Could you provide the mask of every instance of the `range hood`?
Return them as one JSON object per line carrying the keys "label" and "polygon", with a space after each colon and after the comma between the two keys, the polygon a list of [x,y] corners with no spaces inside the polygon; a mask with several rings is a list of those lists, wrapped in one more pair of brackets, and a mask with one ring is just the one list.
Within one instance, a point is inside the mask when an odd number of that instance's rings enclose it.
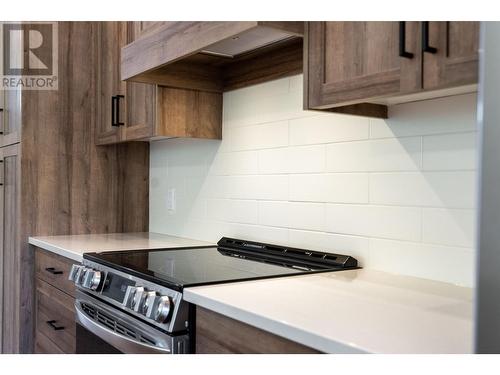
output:
{"label": "range hood", "polygon": [[[220,69],[225,64],[229,64],[258,50],[272,51],[275,46],[278,48],[303,37],[304,22],[296,21],[291,22],[279,21],[241,21],[229,22],[217,21],[215,22],[169,22],[160,27],[153,33],[147,34],[122,48],[121,61],[121,75],[123,80],[161,84],[165,79],[162,75],[168,74],[172,75],[169,82],[175,79],[182,84],[182,73],[186,73],[186,80],[190,80],[189,73],[190,69],[196,75],[209,75],[215,69]],[[204,63],[207,69],[201,68]]]}

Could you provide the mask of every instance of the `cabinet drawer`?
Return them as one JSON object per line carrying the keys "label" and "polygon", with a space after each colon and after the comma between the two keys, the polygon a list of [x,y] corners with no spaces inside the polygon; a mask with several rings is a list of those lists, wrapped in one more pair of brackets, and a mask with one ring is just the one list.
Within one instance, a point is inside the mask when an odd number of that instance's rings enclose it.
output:
{"label": "cabinet drawer", "polygon": [[65,353],[46,336],[42,333],[37,331],[35,341],[35,351],[34,349],[35,354],[63,354]]}
{"label": "cabinet drawer", "polygon": [[36,277],[65,292],[74,297],[75,291],[75,287],[73,282],[68,279],[69,272],[73,263],[78,263],[64,257],[36,248]]}
{"label": "cabinet drawer", "polygon": [[36,297],[37,335],[42,334],[49,339],[65,353],[75,353],[75,348],[76,325],[75,321],[74,298],[62,292],[58,289],[41,280],[37,280]]}

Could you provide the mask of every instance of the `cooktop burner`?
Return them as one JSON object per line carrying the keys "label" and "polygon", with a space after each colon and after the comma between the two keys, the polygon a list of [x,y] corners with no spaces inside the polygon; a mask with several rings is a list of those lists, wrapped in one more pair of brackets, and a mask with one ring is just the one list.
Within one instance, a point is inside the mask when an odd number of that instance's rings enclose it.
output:
{"label": "cooktop burner", "polygon": [[183,287],[275,277],[300,274],[340,270],[357,267],[357,260],[349,256],[266,244],[223,237],[218,243],[218,246],[175,249],[145,250],[93,253],[84,253],[84,258],[177,290],[182,290]]}

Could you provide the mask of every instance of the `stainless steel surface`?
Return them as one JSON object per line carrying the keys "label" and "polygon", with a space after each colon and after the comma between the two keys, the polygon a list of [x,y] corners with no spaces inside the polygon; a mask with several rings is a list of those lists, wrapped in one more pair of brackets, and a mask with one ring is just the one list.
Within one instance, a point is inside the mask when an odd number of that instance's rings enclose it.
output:
{"label": "stainless steel surface", "polygon": [[500,60],[500,22],[481,22],[479,87],[478,110],[480,159],[479,172],[478,249],[478,265],[476,270],[475,327],[475,352],[480,353],[500,353],[500,286],[500,248],[500,176],[499,172],[500,158],[500,128],[499,124],[500,114],[500,107],[498,103],[498,93],[500,89],[500,72],[497,65]]}
{"label": "stainless steel surface", "polygon": [[139,309],[141,305],[144,300],[146,294],[145,291],[144,287],[136,287],[134,293],[132,300],[131,306],[135,312],[139,312]]}
{"label": "stainless steel surface", "polygon": [[166,321],[169,315],[171,308],[171,302],[168,296],[161,296],[159,299],[158,304],[154,312],[154,320],[161,323],[162,322]]}
{"label": "stainless steel surface", "polygon": [[185,353],[189,350],[188,339],[188,335],[172,336],[168,335],[133,318],[115,308],[106,305],[94,298],[82,292],[77,291],[75,304],[76,318],[76,322],[123,353],[150,354],[168,354]]}
{"label": "stainless steel surface", "polygon": [[[84,259],[82,268],[88,269],[101,272],[101,276],[104,280],[113,274],[135,282],[135,284],[127,287],[123,300],[118,301],[110,298],[103,294],[101,286],[96,290],[88,289],[84,288],[81,284],[75,281],[76,287],[82,289],[87,293],[105,301],[118,308],[124,310],[128,313],[141,319],[167,332],[177,332],[186,330],[188,326],[188,303],[183,301],[181,292],[141,279],[126,273],[101,264]],[[154,320],[156,309],[160,300],[160,296],[166,296],[169,300],[169,309],[166,320],[159,321]],[[143,304],[135,310],[132,303],[136,291],[144,292],[140,297],[140,302]],[[155,292],[155,297],[153,301],[153,305],[146,299],[151,298],[152,294],[146,292]],[[165,306],[161,316],[164,316],[167,311]],[[147,305],[146,310],[144,305],[146,302]]]}

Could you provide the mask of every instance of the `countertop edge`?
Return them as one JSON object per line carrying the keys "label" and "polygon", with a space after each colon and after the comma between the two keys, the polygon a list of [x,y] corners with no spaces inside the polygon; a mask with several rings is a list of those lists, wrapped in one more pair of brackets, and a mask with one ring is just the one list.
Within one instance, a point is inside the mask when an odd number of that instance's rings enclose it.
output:
{"label": "countertop edge", "polygon": [[82,262],[83,258],[83,254],[76,253],[69,250],[52,244],[44,241],[42,241],[32,237],[29,237],[28,241],[30,245],[36,246],[43,249],[62,256],[78,262]]}
{"label": "countertop edge", "polygon": [[367,351],[341,342],[332,340],[301,329],[276,320],[267,318],[236,307],[213,300],[196,292],[195,288],[186,288],[184,291],[184,300],[196,305],[210,310],[228,317],[287,339],[312,348],[325,353],[348,354],[355,354],[368,353]]}

